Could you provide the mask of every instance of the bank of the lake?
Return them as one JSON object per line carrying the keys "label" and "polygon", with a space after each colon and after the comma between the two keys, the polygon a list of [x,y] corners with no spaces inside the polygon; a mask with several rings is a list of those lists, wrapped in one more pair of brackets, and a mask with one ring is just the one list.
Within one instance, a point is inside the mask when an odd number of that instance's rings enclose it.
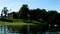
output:
{"label": "bank of the lake", "polygon": [[14,23],[4,22],[0,22],[0,26],[5,25],[36,25],[32,23],[20,23],[16,22],[18,23]]}

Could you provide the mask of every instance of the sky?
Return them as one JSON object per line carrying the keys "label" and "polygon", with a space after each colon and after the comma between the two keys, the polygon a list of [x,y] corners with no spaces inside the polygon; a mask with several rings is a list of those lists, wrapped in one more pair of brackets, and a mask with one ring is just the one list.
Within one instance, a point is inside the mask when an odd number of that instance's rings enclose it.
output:
{"label": "sky", "polygon": [[[30,10],[31,9],[36,9],[37,8],[49,10],[58,10],[56,11],[60,12],[60,0],[0,0],[0,15],[1,13],[1,12],[3,8],[3,7],[7,7],[9,11],[9,12],[15,11],[19,11],[19,10],[23,4],[27,4]],[[11,8],[11,11],[10,10]]]}

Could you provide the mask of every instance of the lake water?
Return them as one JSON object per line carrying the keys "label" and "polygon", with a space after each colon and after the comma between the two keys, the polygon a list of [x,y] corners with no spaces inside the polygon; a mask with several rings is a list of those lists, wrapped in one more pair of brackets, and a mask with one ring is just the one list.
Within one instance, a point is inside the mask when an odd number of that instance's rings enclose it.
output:
{"label": "lake water", "polygon": [[[22,26],[0,26],[0,34],[34,34],[32,33],[33,31],[30,29],[30,26],[24,26],[26,25]],[[42,34],[60,34],[60,32],[45,32],[43,33]],[[34,32],[36,34],[41,34],[41,33],[38,32]],[[33,30],[34,30],[34,29],[33,28]]]}

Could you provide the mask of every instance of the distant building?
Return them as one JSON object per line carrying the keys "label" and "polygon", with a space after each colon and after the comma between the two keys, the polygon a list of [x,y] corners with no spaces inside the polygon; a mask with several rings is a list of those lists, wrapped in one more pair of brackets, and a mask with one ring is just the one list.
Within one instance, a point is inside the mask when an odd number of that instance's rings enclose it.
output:
{"label": "distant building", "polygon": [[12,13],[8,13],[8,19],[13,19],[13,11]]}
{"label": "distant building", "polygon": [[[17,14],[15,15],[15,16],[19,16],[17,15],[19,13],[17,12],[10,12],[12,13],[8,13],[8,19],[13,19],[14,17],[14,15],[13,13]],[[17,17],[17,18],[18,18],[19,17]]]}

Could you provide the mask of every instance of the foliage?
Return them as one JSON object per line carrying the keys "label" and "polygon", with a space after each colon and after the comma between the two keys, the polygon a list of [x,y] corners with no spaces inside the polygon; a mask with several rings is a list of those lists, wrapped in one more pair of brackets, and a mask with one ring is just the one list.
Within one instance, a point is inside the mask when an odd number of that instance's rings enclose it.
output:
{"label": "foliage", "polygon": [[8,14],[8,10],[7,7],[4,7],[2,10],[2,14],[0,15],[5,14],[4,17],[5,15],[5,19]]}
{"label": "foliage", "polygon": [[28,5],[24,4],[24,6],[23,4],[20,10],[19,9],[19,14],[20,18],[25,19],[29,18],[28,17],[28,13],[29,9],[28,10]]}
{"label": "foliage", "polygon": [[[49,27],[48,28],[49,24],[52,25],[50,27],[56,27],[54,26],[56,23],[58,26],[60,26],[60,13],[58,13],[56,10],[49,10],[49,11],[46,11],[46,9],[39,9],[38,7],[37,9],[29,9],[27,4],[23,4],[18,13],[15,12],[13,12],[13,17],[14,19],[13,20],[14,22],[25,22],[25,23],[34,23],[34,24],[37,24],[37,26],[32,27],[34,29],[34,28],[37,28],[39,30],[39,28],[41,29],[42,33],[44,29],[46,31]],[[8,13],[8,10],[7,7],[4,7],[1,14],[1,16],[4,16],[2,15],[4,13],[6,18],[7,13]],[[5,19],[2,19],[2,21],[5,21]],[[10,20],[7,20],[7,21],[10,21]],[[22,19],[21,21],[20,19]],[[42,24],[42,23],[44,23]],[[43,24],[45,24],[43,25]],[[39,27],[39,26],[41,26]],[[38,24],[37,23],[38,23]],[[46,25],[46,26],[45,26]],[[38,27],[37,26],[38,26]],[[47,29],[46,28],[47,28]],[[46,29],[46,30],[45,29]]]}
{"label": "foliage", "polygon": [[[44,25],[46,21],[48,23],[45,25],[49,26],[50,23],[51,27],[56,27],[54,25],[56,24],[60,26],[59,22],[60,24],[60,20],[59,16],[60,18],[60,13],[59,13],[55,10],[51,10],[47,11],[44,9],[38,9],[40,8],[34,9],[30,9],[29,11],[29,7],[28,9],[27,5],[23,5],[19,11],[19,14],[20,18],[24,19],[26,22],[30,22],[34,23],[32,22],[37,23],[44,23]],[[28,17],[28,15],[29,15],[29,16]],[[30,20],[32,21],[29,21]],[[33,22],[33,20],[34,20],[34,21]],[[43,25],[42,24],[42,26],[43,26]]]}
{"label": "foliage", "polygon": [[0,19],[0,21],[7,22],[13,22],[13,20],[5,19]]}

